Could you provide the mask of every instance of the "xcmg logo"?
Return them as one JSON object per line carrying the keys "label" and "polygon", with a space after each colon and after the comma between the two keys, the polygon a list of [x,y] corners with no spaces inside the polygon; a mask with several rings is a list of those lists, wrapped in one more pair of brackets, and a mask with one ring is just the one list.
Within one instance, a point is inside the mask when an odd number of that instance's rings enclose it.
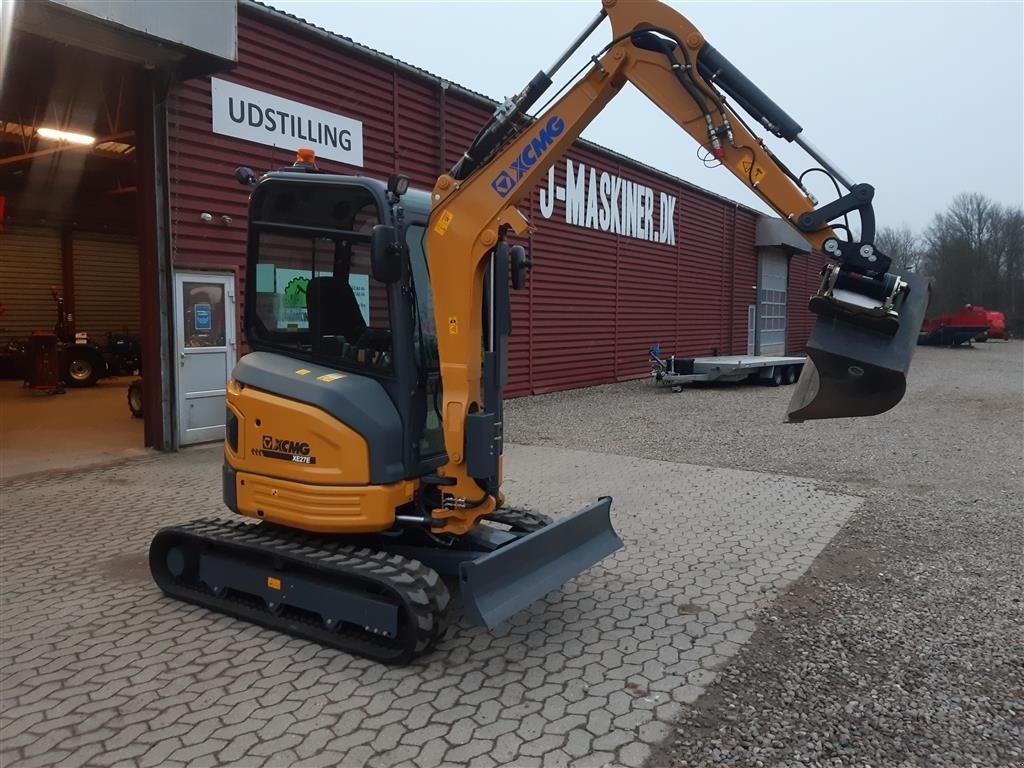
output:
{"label": "xcmg logo", "polygon": [[500,172],[492,181],[491,186],[502,198],[506,197],[526,174],[530,168],[534,166],[550,146],[554,138],[562,134],[565,126],[564,122],[559,116],[552,116],[545,126],[541,128],[536,138],[532,139],[529,144],[524,147],[518,157],[514,158],[509,168]]}
{"label": "xcmg logo", "polygon": [[252,454],[266,458],[289,461],[307,464],[316,464],[316,458],[310,455],[311,450],[308,442],[276,438],[265,434],[262,438],[262,448],[252,448]]}
{"label": "xcmg logo", "polygon": [[305,442],[274,438],[266,434],[263,438],[263,448],[290,454],[308,455],[310,451],[309,443]]}

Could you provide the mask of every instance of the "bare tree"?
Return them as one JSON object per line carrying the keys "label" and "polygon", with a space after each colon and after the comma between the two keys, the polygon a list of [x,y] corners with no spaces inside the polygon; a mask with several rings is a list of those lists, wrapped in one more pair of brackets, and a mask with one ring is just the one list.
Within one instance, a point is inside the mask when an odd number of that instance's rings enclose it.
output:
{"label": "bare tree", "polygon": [[1024,327],[1024,215],[1023,209],[1005,207],[978,193],[963,193],[955,197],[946,211],[937,214],[923,235],[922,270],[934,278],[931,314],[940,314],[953,311],[968,303],[1002,311],[1006,314],[1009,325],[1019,333]]}
{"label": "bare tree", "polygon": [[1005,305],[1008,318],[1018,335],[1024,335],[1024,208],[1008,208],[1003,211],[997,231],[997,245],[1000,255],[999,298],[1000,306],[993,307],[1002,309]]}
{"label": "bare tree", "polygon": [[892,268],[897,272],[909,271],[914,272],[919,271],[923,255],[920,240],[910,229],[908,225],[904,224],[898,227],[883,227],[876,232],[875,243],[876,248],[892,260]]}

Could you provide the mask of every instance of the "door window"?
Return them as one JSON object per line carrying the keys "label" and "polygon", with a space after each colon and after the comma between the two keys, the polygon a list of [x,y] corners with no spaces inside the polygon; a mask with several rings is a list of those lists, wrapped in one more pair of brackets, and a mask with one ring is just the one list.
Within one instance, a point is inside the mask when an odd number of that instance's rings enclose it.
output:
{"label": "door window", "polygon": [[411,280],[415,298],[414,311],[414,346],[422,380],[425,384],[426,404],[422,431],[417,444],[420,459],[425,460],[444,452],[443,426],[440,418],[441,400],[441,386],[437,334],[430,277],[424,250],[425,230],[423,224],[411,224],[406,231],[406,239],[409,250]]}
{"label": "door window", "polygon": [[185,281],[182,285],[182,305],[184,316],[184,346],[188,348],[209,347],[220,347],[226,345],[226,334],[223,284]]}

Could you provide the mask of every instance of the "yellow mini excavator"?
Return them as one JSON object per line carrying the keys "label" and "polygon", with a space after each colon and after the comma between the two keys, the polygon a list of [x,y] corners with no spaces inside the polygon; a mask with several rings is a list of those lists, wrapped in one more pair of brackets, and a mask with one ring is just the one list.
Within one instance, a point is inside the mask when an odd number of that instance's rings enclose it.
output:
{"label": "yellow mini excavator", "polygon": [[[530,226],[516,206],[620,89],[630,82],[811,243],[831,257],[810,308],[819,315],[789,420],[878,414],[899,402],[930,290],[923,278],[890,274],[890,260],[873,246],[872,186],[853,183],[803,138],[801,127],[711,46],[683,16],[654,0],[604,0],[602,10],[549,70],[536,75],[522,93],[500,105],[455,166],[427,192],[408,190],[408,180],[397,173],[386,182],[319,172],[312,154],[301,150],[294,167],[260,176],[242,167],[235,174],[250,190],[244,331],[254,351],[240,360],[228,385],[223,494],[226,507],[251,521],[206,520],[159,530],[150,547],[151,574],[166,594],[373,659],[400,664],[430,650],[443,634],[451,586],[458,584],[465,615],[491,628],[623,546],[611,525],[609,497],[554,522],[542,514],[505,507],[502,484],[502,387],[506,380],[511,288],[522,288],[531,262],[524,248],[508,241]],[[846,192],[821,207],[795,174],[770,152],[751,125],[802,147]],[[551,85],[553,75],[607,17],[613,38],[591,58],[592,63],[532,117],[528,113]],[[828,223],[853,212],[860,214],[860,238]]]}

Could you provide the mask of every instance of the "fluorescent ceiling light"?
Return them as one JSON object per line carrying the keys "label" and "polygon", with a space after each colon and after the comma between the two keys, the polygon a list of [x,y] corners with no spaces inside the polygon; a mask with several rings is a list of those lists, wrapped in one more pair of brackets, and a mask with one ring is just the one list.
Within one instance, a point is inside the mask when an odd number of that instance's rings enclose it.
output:
{"label": "fluorescent ceiling light", "polygon": [[85,134],[69,132],[51,128],[42,127],[37,129],[37,135],[43,138],[69,142],[86,145],[91,145],[96,141],[95,137]]}

